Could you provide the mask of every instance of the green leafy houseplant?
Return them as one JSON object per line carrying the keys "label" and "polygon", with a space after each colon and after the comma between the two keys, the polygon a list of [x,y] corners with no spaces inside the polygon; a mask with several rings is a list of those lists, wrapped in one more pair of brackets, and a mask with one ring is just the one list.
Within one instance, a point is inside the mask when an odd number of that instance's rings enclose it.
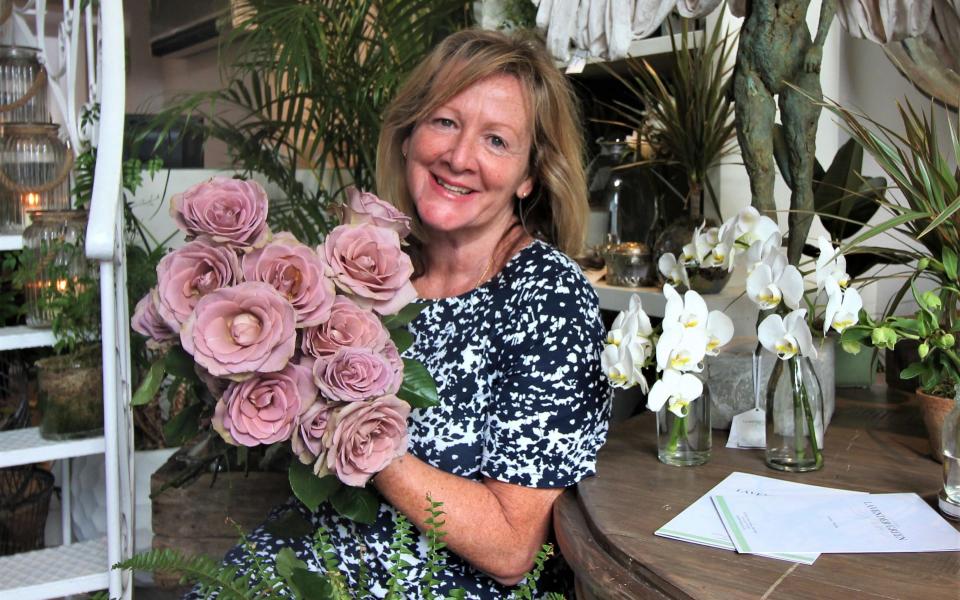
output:
{"label": "green leafy houseplant", "polygon": [[[903,378],[918,378],[920,389],[929,392],[952,390],[955,383],[960,382],[960,359],[956,346],[960,333],[958,259],[960,247],[960,169],[955,165],[960,159],[960,128],[952,124],[950,146],[953,156],[945,156],[940,149],[940,141],[933,119],[933,109],[928,113],[919,113],[908,103],[899,110],[904,133],[899,133],[863,115],[856,114],[836,104],[828,103],[826,107],[841,119],[851,136],[868,151],[903,197],[903,202],[880,201],[881,208],[890,215],[888,219],[853,238],[848,245],[853,246],[882,233],[900,234],[910,241],[907,249],[889,249],[888,253],[914,265],[888,305],[884,315],[876,320],[862,312],[860,324],[845,331],[841,338],[844,350],[856,353],[863,344],[892,350],[898,340],[915,340],[919,345],[920,360],[910,365],[899,374]],[[912,315],[898,316],[894,312],[909,291],[918,306]]]}
{"label": "green leafy houseplant", "polygon": [[[142,570],[182,575],[181,581],[199,584],[201,595],[208,596],[215,593],[220,600],[249,600],[291,597],[297,600],[348,600],[373,597],[362,551],[356,562],[358,566],[351,583],[343,571],[343,557],[337,555],[326,532],[321,527],[313,533],[313,552],[323,566],[322,572],[313,571],[289,548],[282,549],[274,558],[275,568],[268,568],[257,555],[255,546],[241,538],[251,568],[241,575],[237,566],[224,565],[206,556],[190,556],[173,549],[152,550],[115,565],[114,568]],[[425,534],[428,540],[428,548],[422,576],[415,589],[410,589],[409,574],[413,558],[414,531],[410,522],[401,514],[397,515],[389,547],[391,551],[388,588],[385,598],[389,600],[404,600],[414,593],[428,600],[443,598],[451,600],[466,598],[465,592],[459,588],[442,597],[436,588],[439,582],[436,577],[443,569],[445,562],[442,502],[435,501],[427,495],[428,528]],[[535,559],[534,567],[514,590],[510,597],[517,600],[532,600],[536,583],[553,551],[549,544],[543,546]],[[302,536],[308,524],[295,514]],[[548,600],[562,600],[563,596],[557,593],[547,593]],[[291,527],[291,522],[286,519],[285,527]]]}
{"label": "green leafy houseplant", "polygon": [[680,197],[693,220],[700,220],[702,197],[705,190],[717,215],[721,216],[718,199],[708,176],[709,171],[734,152],[736,135],[733,117],[733,105],[729,92],[732,70],[730,59],[736,47],[734,36],[723,31],[719,20],[710,32],[702,34],[703,43],[694,46],[688,20],[683,20],[679,44],[671,37],[672,51],[675,63],[670,79],[663,78],[647,61],[628,61],[629,76],[624,76],[607,66],[607,71],[625,86],[632,98],[630,102],[616,101],[612,107],[623,121],[610,123],[647,133],[658,154],[656,158],[635,162],[633,166],[665,164],[674,166],[687,176],[687,189],[685,194],[677,190],[661,177],[662,181]]}
{"label": "green leafy houseplant", "polygon": [[[285,198],[273,202],[270,213],[271,225],[276,231],[289,231],[305,243],[316,244],[334,224],[331,207],[340,200],[346,185],[373,191],[376,148],[382,113],[405,76],[443,36],[469,23],[471,3],[453,0],[250,0],[234,20],[234,29],[221,48],[223,89],[184,96],[158,117],[168,130],[184,114],[204,118],[188,120],[208,137],[224,141],[237,168],[246,173],[259,172],[281,189]],[[312,192],[295,176],[297,167],[312,171],[320,185]]]}

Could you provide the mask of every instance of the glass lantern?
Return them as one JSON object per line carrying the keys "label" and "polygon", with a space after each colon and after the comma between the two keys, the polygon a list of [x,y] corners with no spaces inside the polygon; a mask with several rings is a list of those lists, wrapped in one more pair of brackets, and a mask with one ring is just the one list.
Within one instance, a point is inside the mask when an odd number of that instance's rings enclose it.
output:
{"label": "glass lantern", "polygon": [[46,73],[39,60],[39,53],[37,49],[14,46],[0,45],[0,123],[45,123],[49,121],[49,114],[47,104],[47,84]]}
{"label": "glass lantern", "polygon": [[0,234],[20,234],[29,223],[29,212],[40,210],[62,210],[69,208],[69,176],[73,163],[72,154],[66,143],[59,138],[57,124],[1,124],[0,129]]}
{"label": "glass lantern", "polygon": [[23,256],[24,266],[32,276],[26,284],[27,326],[45,328],[52,324],[52,311],[47,305],[51,294],[75,292],[78,282],[86,281],[95,274],[92,264],[85,256],[83,239],[87,220],[87,212],[83,210],[43,210],[31,212],[32,222],[23,233],[24,252]]}

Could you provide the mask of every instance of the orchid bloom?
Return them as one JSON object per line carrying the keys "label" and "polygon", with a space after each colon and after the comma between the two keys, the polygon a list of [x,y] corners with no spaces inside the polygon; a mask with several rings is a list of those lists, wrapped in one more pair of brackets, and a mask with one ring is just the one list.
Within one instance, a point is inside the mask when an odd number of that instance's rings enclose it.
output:
{"label": "orchid bloom", "polygon": [[706,324],[706,332],[708,340],[705,351],[707,355],[713,356],[717,356],[721,347],[725,345],[733,338],[734,332],[734,326],[732,320],[726,315],[720,311],[714,310],[709,313]]}
{"label": "orchid bloom", "polygon": [[765,256],[763,262],[756,266],[747,279],[747,296],[763,310],[769,310],[777,307],[782,300],[790,309],[797,309],[803,296],[803,278],[796,266],[788,265],[786,255],[781,247],[777,251]]}
{"label": "orchid bloom", "polygon": [[692,290],[687,290],[682,298],[672,285],[666,284],[663,289],[663,294],[667,301],[664,311],[663,326],[664,331],[680,326],[684,328],[705,328],[708,314],[708,310],[705,302],[700,294]]}
{"label": "orchid bloom", "polygon": [[782,236],[778,230],[769,236],[766,240],[753,242],[746,251],[741,253],[738,257],[738,264],[744,265],[748,276],[752,273],[756,266],[764,261],[764,259],[779,251],[782,244]]}
{"label": "orchid bloom", "polygon": [[766,215],[761,215],[755,207],[751,206],[746,206],[738,213],[736,223],[737,233],[736,240],[748,246],[752,245],[754,242],[767,240],[774,233],[779,233],[779,228],[776,222]]}
{"label": "orchid bloom", "polygon": [[601,368],[613,387],[625,389],[639,384],[644,393],[648,393],[648,385],[641,372],[640,365],[635,358],[629,344],[623,344],[619,346],[611,345],[605,346],[601,356]]}
{"label": "orchid bloom", "polygon": [[653,328],[647,314],[643,311],[640,298],[637,294],[633,294],[629,301],[628,309],[619,313],[615,319],[607,336],[606,343],[614,345],[618,345],[624,340],[635,336],[648,339],[653,335]]}
{"label": "orchid bloom", "polygon": [[665,253],[658,259],[658,269],[660,273],[674,285],[682,285],[686,287],[690,287],[688,275],[683,263],[670,253]]}
{"label": "orchid bloom", "polygon": [[786,360],[799,354],[806,357],[817,358],[817,353],[810,330],[805,320],[806,309],[798,309],[793,311],[783,318],[777,314],[771,314],[762,321],[758,328],[758,337],[761,344],[768,351],[774,353],[782,360]]}
{"label": "orchid bloom", "polygon": [[718,228],[714,227],[709,228],[704,231],[705,223],[695,230],[692,242],[696,250],[697,258],[698,261],[703,267],[714,266],[709,263],[711,254],[720,240],[718,234]]}
{"label": "orchid bloom", "polygon": [[831,328],[840,333],[857,323],[859,312],[862,308],[863,302],[859,293],[855,288],[841,289],[838,283],[833,280],[827,280],[828,301],[825,309],[824,320],[824,335]]}
{"label": "orchid bloom", "polygon": [[662,371],[671,370],[700,372],[704,369],[702,362],[706,353],[708,342],[706,327],[685,328],[675,326],[664,331],[658,340],[656,346],[656,354],[657,370]]}
{"label": "orchid bloom", "polygon": [[661,379],[656,382],[650,390],[647,399],[647,406],[651,411],[658,412],[665,404],[671,412],[680,417],[686,417],[689,404],[703,395],[703,383],[694,375],[671,370],[666,370]]}
{"label": "orchid bloom", "polygon": [[831,242],[822,236],[818,238],[819,255],[816,262],[816,280],[818,292],[824,289],[829,281],[835,282],[841,289],[845,289],[848,285],[851,277],[846,272],[846,258],[841,254],[832,246]]}

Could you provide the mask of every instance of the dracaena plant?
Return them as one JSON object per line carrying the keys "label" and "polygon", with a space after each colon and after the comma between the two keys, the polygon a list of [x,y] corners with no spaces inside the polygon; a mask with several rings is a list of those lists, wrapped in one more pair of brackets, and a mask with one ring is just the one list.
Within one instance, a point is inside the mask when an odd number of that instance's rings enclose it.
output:
{"label": "dracaena plant", "polygon": [[[884,232],[906,241],[905,248],[888,250],[913,266],[903,274],[904,282],[889,303],[882,318],[875,320],[862,313],[863,322],[845,331],[841,339],[845,350],[855,353],[864,345],[891,349],[901,339],[917,340],[921,360],[908,366],[900,375],[904,378],[918,378],[921,389],[932,392],[952,389],[954,383],[960,382],[960,361],[956,345],[960,333],[958,259],[960,252],[960,142],[960,125],[955,120],[949,124],[948,152],[942,152],[933,107],[927,112],[917,111],[909,102],[898,107],[903,133],[833,103],[825,103],[825,107],[839,117],[848,131],[874,159],[902,197],[902,202],[878,200],[888,219],[852,239],[851,244],[858,244]],[[900,316],[895,314],[900,302],[909,291],[918,306],[912,315]]]}

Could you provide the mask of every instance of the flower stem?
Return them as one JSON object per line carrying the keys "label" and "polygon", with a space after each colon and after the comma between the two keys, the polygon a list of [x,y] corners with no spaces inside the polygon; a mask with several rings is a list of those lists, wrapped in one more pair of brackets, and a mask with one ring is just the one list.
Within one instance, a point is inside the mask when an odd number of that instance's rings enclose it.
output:
{"label": "flower stem", "polygon": [[812,454],[815,463],[819,466],[822,460],[821,451],[818,444],[813,412],[810,405],[810,401],[805,383],[802,377],[797,359],[795,358],[790,360],[791,374],[793,379],[794,399],[795,441],[797,452],[797,460],[803,460],[805,453],[805,442],[803,432],[805,423],[809,436]]}
{"label": "flower stem", "polygon": [[678,445],[680,432],[685,430],[685,417],[675,417],[671,430],[667,448],[668,452],[672,453],[676,452]]}

